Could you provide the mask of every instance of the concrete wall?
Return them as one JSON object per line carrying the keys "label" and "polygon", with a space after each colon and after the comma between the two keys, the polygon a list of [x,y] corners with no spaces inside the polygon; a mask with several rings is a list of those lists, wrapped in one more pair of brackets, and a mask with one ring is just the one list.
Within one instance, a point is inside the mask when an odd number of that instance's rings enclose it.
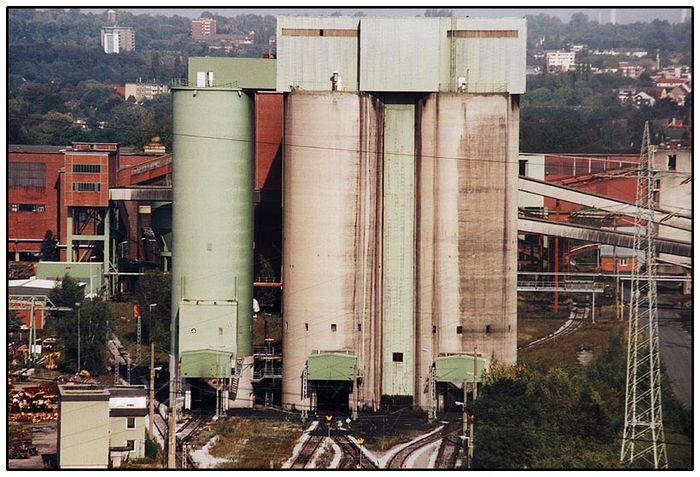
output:
{"label": "concrete wall", "polygon": [[516,98],[505,95],[478,95],[442,93],[429,95],[417,105],[419,121],[417,232],[417,306],[418,330],[416,384],[416,398],[422,407],[427,408],[429,395],[425,385],[433,358],[440,353],[472,353],[474,345],[487,359],[513,363],[516,359],[517,171],[519,105]]}
{"label": "concrete wall", "polygon": [[110,447],[122,447],[126,446],[128,440],[134,440],[134,450],[130,452],[129,459],[137,459],[145,457],[145,417],[134,416],[135,421],[135,425],[134,429],[127,429],[127,422],[128,418],[120,416],[118,417],[111,416],[109,419],[109,431]]}
{"label": "concrete wall", "polygon": [[301,402],[301,377],[308,356],[312,350],[335,351],[350,350],[358,356],[358,373],[364,378],[359,397],[360,406],[377,406],[379,397],[378,362],[378,329],[375,321],[377,302],[377,187],[380,142],[381,102],[362,93],[320,92],[293,92],[287,98],[285,109],[285,160],[283,222],[284,289],[283,312],[284,323],[282,405],[301,407],[309,404]]}
{"label": "concrete wall", "polygon": [[[525,161],[525,176],[543,181],[545,180],[545,170],[544,172],[545,160],[543,154],[534,154],[520,153],[518,157],[518,162]],[[535,194],[518,191],[518,207],[531,208],[544,208],[544,197]]]}
{"label": "concrete wall", "polygon": [[100,401],[61,401],[59,407],[58,434],[58,451],[59,467],[64,468],[106,468],[109,460],[109,401],[105,399]]}

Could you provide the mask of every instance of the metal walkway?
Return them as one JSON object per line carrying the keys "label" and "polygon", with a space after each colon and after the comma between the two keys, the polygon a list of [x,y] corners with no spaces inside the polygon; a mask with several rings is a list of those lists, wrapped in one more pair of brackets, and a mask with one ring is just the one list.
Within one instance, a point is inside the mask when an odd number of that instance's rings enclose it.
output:
{"label": "metal walkway", "polygon": [[[636,211],[635,204],[589,192],[585,192],[566,186],[549,183],[528,177],[520,176],[518,180],[518,189],[521,191],[562,200],[622,215],[634,216]],[[692,217],[680,209],[674,210],[664,210],[656,209],[654,213],[654,221],[659,224],[689,232],[691,231],[691,223]]]}
{"label": "metal walkway", "polygon": [[519,280],[517,284],[517,291],[522,292],[552,292],[556,291],[560,292],[583,293],[604,293],[604,285],[601,283],[596,283],[592,281],[569,281],[557,282],[549,281],[545,282],[534,280]]}
{"label": "metal walkway", "polygon": [[[603,243],[633,249],[634,234],[601,229],[568,223],[561,223],[538,219],[520,217],[518,221],[518,232],[564,237],[589,242]],[[660,238],[656,240],[657,252],[684,257],[692,257],[692,245],[688,242]]]}

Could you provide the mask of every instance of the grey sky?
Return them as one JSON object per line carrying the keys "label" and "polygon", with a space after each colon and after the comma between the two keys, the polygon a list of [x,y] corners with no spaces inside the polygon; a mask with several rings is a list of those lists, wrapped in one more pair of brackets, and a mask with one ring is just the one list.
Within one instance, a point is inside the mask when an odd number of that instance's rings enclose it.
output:
{"label": "grey sky", "polygon": [[[423,15],[425,8],[370,8],[366,7],[348,8],[297,8],[293,9],[283,8],[257,8],[247,9],[237,8],[152,8],[136,9],[132,8],[122,9],[137,14],[157,14],[169,16],[176,15],[192,18],[196,18],[205,10],[224,16],[235,16],[243,14],[297,15],[324,16],[339,11],[345,15],[351,15],[361,9],[367,16],[410,16]],[[568,22],[572,14],[579,12],[585,13],[591,20],[606,23],[610,20],[611,9],[581,8],[540,8],[536,9],[490,8],[455,8],[445,7],[454,11],[457,16],[490,17],[518,16],[544,14],[561,18],[563,22]],[[654,9],[646,8],[616,8],[617,23],[651,22],[655,19],[665,20],[674,23],[681,21],[681,8]],[[82,9],[96,13],[101,13],[105,9]]]}

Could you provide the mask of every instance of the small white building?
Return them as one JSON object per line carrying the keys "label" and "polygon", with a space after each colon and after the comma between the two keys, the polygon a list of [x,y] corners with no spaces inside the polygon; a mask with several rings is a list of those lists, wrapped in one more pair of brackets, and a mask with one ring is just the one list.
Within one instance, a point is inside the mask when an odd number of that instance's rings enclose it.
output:
{"label": "small white building", "polygon": [[576,53],[572,51],[570,52],[556,50],[558,51],[546,51],[546,57],[547,67],[549,72],[558,72],[556,71],[565,72],[575,68],[576,64],[575,57]]}

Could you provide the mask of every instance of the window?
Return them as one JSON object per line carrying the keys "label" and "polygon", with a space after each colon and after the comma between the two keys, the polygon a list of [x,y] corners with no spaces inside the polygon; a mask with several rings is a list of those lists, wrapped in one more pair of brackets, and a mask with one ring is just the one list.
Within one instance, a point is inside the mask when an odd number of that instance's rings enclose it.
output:
{"label": "window", "polygon": [[528,161],[526,160],[519,160],[519,175],[522,176],[526,176],[527,174],[527,165]]}
{"label": "window", "polygon": [[557,160],[551,159],[550,160],[546,160],[545,165],[545,175],[556,175],[560,174],[560,170],[559,163]]}
{"label": "window", "polygon": [[133,440],[127,440],[126,443],[126,447],[130,450],[134,450],[135,448],[135,441]]}
{"label": "window", "polygon": [[620,266],[627,266],[627,259],[620,259],[619,262]]}
{"label": "window", "polygon": [[331,330],[332,332],[336,332],[337,330],[337,326],[334,322],[332,325],[331,323]]}
{"label": "window", "polygon": [[305,327],[305,331],[308,331],[309,329],[309,327],[308,323],[305,323],[304,325]]}
{"label": "window", "polygon": [[72,190],[75,192],[101,192],[101,183],[88,183],[76,182],[72,184]]}
{"label": "window", "polygon": [[361,323],[358,323],[357,325],[357,329],[358,331],[362,331],[362,327]]}
{"label": "window", "polygon": [[667,170],[671,171],[675,171],[676,169],[676,161],[677,157],[674,153],[674,155],[669,155],[668,157]]}
{"label": "window", "polygon": [[45,204],[10,204],[8,208],[11,212],[45,212]]}
{"label": "window", "polygon": [[487,334],[491,333],[491,325],[486,325],[485,331]]}
{"label": "window", "polygon": [[403,362],[403,353],[395,352],[392,355],[392,361],[395,362]]}
{"label": "window", "polygon": [[135,429],[135,417],[127,417],[126,428],[129,429]]}
{"label": "window", "polygon": [[463,333],[463,329],[461,325],[458,325],[456,328],[456,330],[457,334],[461,334]]}
{"label": "window", "polygon": [[432,328],[432,333],[435,334],[437,330],[437,329],[436,325],[433,325]]}
{"label": "window", "polygon": [[8,165],[8,186],[45,187],[46,165],[45,163],[22,162],[10,162]]}
{"label": "window", "polygon": [[73,173],[101,173],[101,165],[97,164],[73,164]]}

